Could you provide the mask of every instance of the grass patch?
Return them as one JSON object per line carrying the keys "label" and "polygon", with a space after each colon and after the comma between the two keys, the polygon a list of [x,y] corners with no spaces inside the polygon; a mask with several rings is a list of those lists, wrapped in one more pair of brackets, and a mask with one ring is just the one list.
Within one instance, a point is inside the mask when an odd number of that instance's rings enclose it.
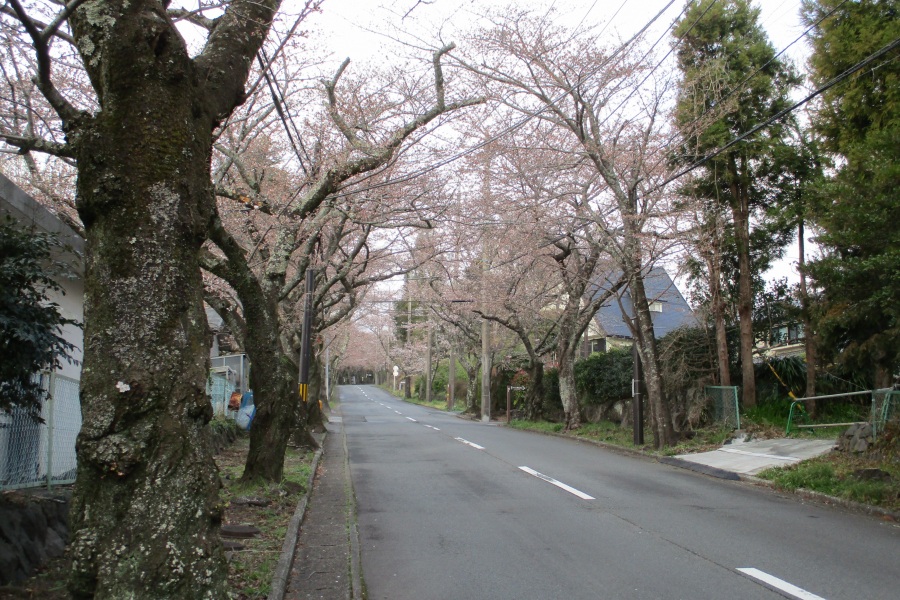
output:
{"label": "grass patch", "polygon": [[[279,558],[288,524],[301,497],[304,493],[310,472],[313,453],[293,448],[287,450],[282,481],[276,484],[258,481],[244,482],[240,480],[249,445],[249,438],[243,436],[216,457],[224,485],[221,495],[225,509],[223,524],[252,524],[261,530],[259,537],[240,541],[246,548],[232,554],[228,567],[228,578],[229,586],[235,596],[242,599],[260,599],[268,596],[275,567]],[[261,507],[255,506],[235,505],[230,502],[239,497],[251,497],[269,501],[268,506]]]}
{"label": "grass patch", "polygon": [[[652,447],[653,440],[651,431],[646,427],[644,433],[645,445],[636,447],[633,441],[633,430],[629,427],[623,427],[619,424],[607,421],[596,423],[585,423],[577,430],[564,434],[571,437],[594,440],[630,449],[639,449],[653,455],[672,455],[708,451],[720,447],[733,431],[727,428],[713,427],[702,429],[692,432],[691,437],[683,439],[675,446],[657,450]],[[563,423],[535,422],[515,419],[509,426],[517,429],[553,433],[562,433],[564,428]]]}
{"label": "grass patch", "polygon": [[[759,477],[770,481],[778,488],[791,491],[802,489],[810,490],[853,501],[878,506],[892,510],[900,510],[900,464],[893,462],[886,462],[863,456],[857,456],[842,452],[833,452],[829,454],[786,467],[768,469],[760,473]],[[888,474],[890,478],[886,480],[874,480],[862,478],[859,474],[866,469],[879,469]]]}
{"label": "grass patch", "polygon": [[[403,401],[444,411],[448,411],[447,400],[434,400],[428,402],[415,396],[406,398],[402,389],[395,390],[389,385],[378,385],[378,387]],[[460,398],[456,398],[456,406],[459,407],[461,403],[464,409],[464,399],[460,402]],[[456,408],[451,412],[461,412],[462,409]]]}

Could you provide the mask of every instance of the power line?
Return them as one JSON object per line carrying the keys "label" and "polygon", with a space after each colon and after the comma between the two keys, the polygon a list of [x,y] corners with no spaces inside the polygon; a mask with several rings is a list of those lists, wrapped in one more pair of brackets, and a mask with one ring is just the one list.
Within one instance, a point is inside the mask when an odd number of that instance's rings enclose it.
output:
{"label": "power line", "polygon": [[669,183],[692,171],[774,122],[780,119],[821,94],[877,59],[883,56],[892,50],[900,46],[900,37],[876,51],[839,74],[807,96],[789,107],[782,110],[738,137],[734,138],[722,147],[698,160],[683,170],[670,177],[657,186],[657,190]]}

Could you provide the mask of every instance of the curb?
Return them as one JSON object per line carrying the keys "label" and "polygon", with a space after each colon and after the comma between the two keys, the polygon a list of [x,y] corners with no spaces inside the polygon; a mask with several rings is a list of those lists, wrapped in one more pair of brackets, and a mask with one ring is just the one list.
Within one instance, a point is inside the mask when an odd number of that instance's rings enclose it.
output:
{"label": "curb", "polygon": [[364,597],[363,590],[358,522],[355,492],[353,488],[352,477],[350,472],[349,455],[346,432],[342,425],[341,431],[344,454],[345,489],[347,494],[347,512],[350,562],[349,560],[350,582],[349,598],[353,600],[360,600]]}
{"label": "curb", "polygon": [[854,501],[802,488],[791,490],[776,487],[773,482],[751,475],[745,475],[739,474],[739,478],[743,482],[766,487],[781,492],[795,495],[801,498],[818,504],[838,506],[855,512],[900,522],[900,512]]}
{"label": "curb", "polygon": [[658,458],[658,462],[696,472],[724,480],[741,481],[741,476],[737,473],[698,463],[695,463],[674,457],[665,456]]}
{"label": "curb", "polygon": [[668,465],[689,470],[720,479],[743,482],[766,487],[780,492],[792,494],[799,497],[819,504],[839,506],[855,512],[900,522],[900,512],[895,511],[832,496],[823,493],[805,489],[789,490],[777,488],[772,482],[755,476],[737,473],[667,456],[656,456],[634,449],[619,446],[600,441],[577,437],[555,432],[549,432],[521,429],[530,433],[551,436],[586,443],[619,453],[656,461]]}
{"label": "curb", "polygon": [[312,462],[310,475],[308,479],[306,492],[298,504],[288,526],[280,557],[275,569],[268,600],[282,600],[286,592],[289,574],[292,564],[298,540],[299,530],[305,516],[309,499],[311,495],[314,481],[320,459],[323,453],[324,443],[327,432],[323,435],[321,448],[316,451]]}

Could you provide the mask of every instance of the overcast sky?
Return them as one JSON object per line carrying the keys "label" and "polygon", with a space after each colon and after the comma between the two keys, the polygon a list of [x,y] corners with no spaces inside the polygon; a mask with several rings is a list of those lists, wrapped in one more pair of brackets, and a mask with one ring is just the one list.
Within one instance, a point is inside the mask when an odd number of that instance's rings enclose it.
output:
{"label": "overcast sky", "polygon": [[[395,28],[406,33],[407,38],[432,39],[440,27],[447,31],[464,28],[478,19],[478,15],[487,8],[510,4],[506,0],[325,0],[322,13],[309,20],[310,29],[333,51],[338,62],[349,56],[355,62],[378,60],[389,55],[392,42],[387,35]],[[552,6],[561,17],[574,23],[599,24],[615,37],[627,39],[642,27],[667,4],[667,0],[518,0],[517,5],[545,9]],[[754,3],[761,8],[760,20],[777,50],[783,49],[803,32],[798,16],[801,0],[758,0]],[[676,0],[657,22],[653,30],[655,39],[676,19],[684,7],[684,0]],[[787,52],[795,60],[803,60],[807,51],[805,43],[799,42]]]}

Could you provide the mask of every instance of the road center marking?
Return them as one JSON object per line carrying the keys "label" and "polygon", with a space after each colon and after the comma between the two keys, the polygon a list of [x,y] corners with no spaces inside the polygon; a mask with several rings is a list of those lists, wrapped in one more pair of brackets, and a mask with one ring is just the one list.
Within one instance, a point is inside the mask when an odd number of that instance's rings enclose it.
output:
{"label": "road center marking", "polygon": [[399,415],[403,415],[402,414],[400,411],[394,410],[395,413]]}
{"label": "road center marking", "polygon": [[736,570],[749,577],[757,580],[761,582],[766,586],[781,591],[801,600],[826,600],[821,597],[755,568],[737,568]]}
{"label": "road center marking", "polygon": [[413,422],[417,422],[417,420],[413,418],[406,416],[408,417],[404,417],[407,419]]}
{"label": "road center marking", "polygon": [[526,466],[520,466],[519,469],[527,473],[554,485],[584,500],[595,500],[595,498],[570,486],[532,469]]}
{"label": "road center marking", "polygon": [[484,447],[464,439],[459,437],[454,438],[454,439],[460,442],[479,450],[484,450],[485,448]]}

